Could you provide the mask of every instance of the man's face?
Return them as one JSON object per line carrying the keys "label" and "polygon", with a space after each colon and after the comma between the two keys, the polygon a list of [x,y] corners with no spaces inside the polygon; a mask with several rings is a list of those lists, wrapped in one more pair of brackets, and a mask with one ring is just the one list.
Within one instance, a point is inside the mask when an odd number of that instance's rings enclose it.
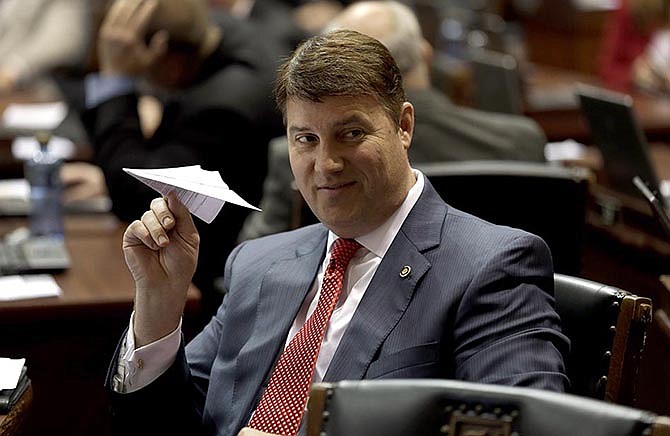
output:
{"label": "man's face", "polygon": [[353,238],[367,233],[382,224],[402,203],[415,180],[408,163],[407,152],[410,145],[414,121],[413,108],[408,102],[404,103],[400,117],[400,127],[391,121],[381,105],[372,97],[327,97],[320,103],[294,98],[287,100],[286,114],[290,161],[298,188],[319,220],[341,237]]}

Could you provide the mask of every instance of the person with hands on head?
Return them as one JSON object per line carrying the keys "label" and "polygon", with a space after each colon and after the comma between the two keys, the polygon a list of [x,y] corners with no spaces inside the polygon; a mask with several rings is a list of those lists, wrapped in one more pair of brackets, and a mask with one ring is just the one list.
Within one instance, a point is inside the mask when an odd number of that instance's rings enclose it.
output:
{"label": "person with hands on head", "polygon": [[[280,133],[280,117],[273,105],[271,88],[276,65],[256,39],[249,39],[244,23],[224,29],[209,21],[208,10],[205,0],[114,0],[103,21],[98,38],[99,72],[87,76],[85,82],[86,111],[81,115],[93,149],[93,162],[99,169],[92,167],[69,180],[80,193],[98,192],[101,172],[112,203],[112,211],[122,220],[131,221],[142,214],[155,194],[151,189],[126,174],[122,168],[158,168],[200,165],[205,169],[218,171],[231,188],[253,204],[259,201],[266,170],[267,142]],[[208,317],[215,311],[222,298],[213,283],[219,277],[248,211],[239,207],[208,226],[197,220],[195,224],[203,238],[202,251],[193,281],[203,293],[203,307]]]}
{"label": "person with hands on head", "polygon": [[562,360],[569,342],[560,332],[560,320],[554,308],[552,263],[549,249],[540,238],[522,231],[489,223],[448,206],[422,174],[410,166],[408,154],[414,130],[414,108],[405,98],[400,71],[388,49],[378,41],[355,31],[340,30],[307,39],[280,68],[275,88],[277,104],[284,116],[289,143],[289,158],[298,188],[321,223],[245,242],[235,248],[226,263],[222,280],[227,292],[214,318],[187,346],[182,341],[179,318],[199,244],[189,216],[172,196],[152,201],[150,210],[128,228],[123,249],[137,285],[135,313],[114,357],[107,381],[111,389],[113,423],[122,434],[303,435],[310,382],[389,378],[445,378],[562,391],[568,382]]}
{"label": "person with hands on head", "polygon": [[126,0],[113,3],[101,27],[98,48],[100,60],[100,70],[103,75],[140,76],[145,74],[156,65],[158,60],[167,53],[168,32],[164,29],[157,30],[151,37],[147,45],[145,39],[151,18],[158,6],[158,0]]}

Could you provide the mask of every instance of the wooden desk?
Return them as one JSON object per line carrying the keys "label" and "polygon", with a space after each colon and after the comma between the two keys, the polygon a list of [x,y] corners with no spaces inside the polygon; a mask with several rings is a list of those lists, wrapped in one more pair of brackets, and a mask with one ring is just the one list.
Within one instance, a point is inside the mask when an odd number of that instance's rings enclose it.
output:
{"label": "wooden desk", "polygon": [[0,436],[16,436],[22,433],[24,425],[28,421],[33,395],[32,385],[31,383],[17,402],[7,415],[0,415]]}
{"label": "wooden desk", "polygon": [[[72,260],[72,269],[55,277],[63,292],[61,297],[0,303],[0,355],[11,357],[25,357],[34,390],[34,398],[30,421],[26,424],[26,435],[109,435],[107,395],[103,385],[108,364],[131,313],[134,291],[132,279],[125,265],[121,248],[122,233],[125,227],[110,215],[69,216],[66,220],[66,241]],[[199,292],[193,287],[187,300],[185,325],[189,323],[189,315],[196,315],[199,307]],[[0,234],[25,223],[19,219],[2,219],[0,223]]]}
{"label": "wooden desk", "polygon": [[[586,122],[583,118],[578,106],[567,108],[557,108],[547,107],[539,108],[526,105],[525,113],[540,124],[550,141],[556,141],[571,138],[584,143],[592,143],[592,139]],[[533,65],[526,75],[524,84],[526,97],[533,93],[550,95],[554,93],[574,93],[576,83],[584,83],[598,86],[599,82],[597,77],[579,72],[541,65]],[[632,92],[636,116],[650,141],[670,142],[670,95],[664,96],[654,96],[638,92]]]}

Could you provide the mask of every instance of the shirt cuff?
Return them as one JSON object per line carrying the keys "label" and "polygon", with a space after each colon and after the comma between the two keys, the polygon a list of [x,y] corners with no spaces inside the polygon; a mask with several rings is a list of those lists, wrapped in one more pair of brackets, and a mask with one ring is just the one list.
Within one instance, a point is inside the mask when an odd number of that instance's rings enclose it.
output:
{"label": "shirt cuff", "polygon": [[161,339],[136,349],[135,346],[133,328],[134,312],[130,320],[130,325],[125,340],[125,349],[119,357],[119,369],[117,375],[121,375],[121,385],[117,391],[124,393],[129,393],[137,391],[150,384],[164,373],[174,362],[181,340],[181,320],[175,330]]}
{"label": "shirt cuff", "polygon": [[135,91],[136,85],[136,80],[130,76],[116,75],[104,75],[93,73],[85,76],[85,103],[88,110],[108,100],[121,95],[129,94]]}

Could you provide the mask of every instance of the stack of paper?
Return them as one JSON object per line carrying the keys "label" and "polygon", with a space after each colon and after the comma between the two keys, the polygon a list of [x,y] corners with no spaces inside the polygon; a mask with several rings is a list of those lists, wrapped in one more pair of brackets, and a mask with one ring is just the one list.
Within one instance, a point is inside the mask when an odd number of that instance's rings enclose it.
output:
{"label": "stack of paper", "polygon": [[52,276],[43,274],[38,274],[34,275],[24,275],[26,276],[13,275],[0,277],[0,301],[6,301],[26,299],[50,297],[58,296],[62,293],[60,288]]}
{"label": "stack of paper", "polygon": [[7,107],[3,113],[2,122],[5,128],[33,130],[53,130],[61,123],[66,116],[68,110],[67,105],[63,102],[55,102],[51,103],[21,104],[12,104]]}

